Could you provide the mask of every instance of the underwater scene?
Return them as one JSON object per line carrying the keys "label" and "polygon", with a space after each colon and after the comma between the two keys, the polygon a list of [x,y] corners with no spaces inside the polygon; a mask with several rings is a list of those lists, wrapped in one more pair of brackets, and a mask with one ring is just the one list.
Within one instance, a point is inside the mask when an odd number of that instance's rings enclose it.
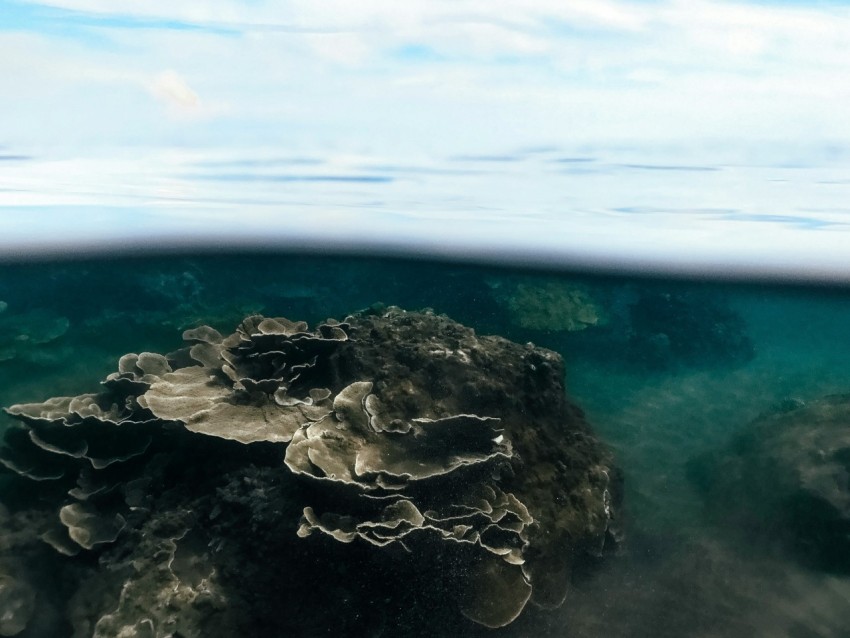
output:
{"label": "underwater scene", "polygon": [[845,288],[653,278],[356,256],[255,251],[20,261],[0,263],[0,635],[21,637],[454,636],[626,637],[741,636],[833,637],[850,635],[850,342],[850,294]]}
{"label": "underwater scene", "polygon": [[850,638],[850,82],[850,3],[840,0],[217,0],[0,0],[0,638],[468,637],[556,638]]}

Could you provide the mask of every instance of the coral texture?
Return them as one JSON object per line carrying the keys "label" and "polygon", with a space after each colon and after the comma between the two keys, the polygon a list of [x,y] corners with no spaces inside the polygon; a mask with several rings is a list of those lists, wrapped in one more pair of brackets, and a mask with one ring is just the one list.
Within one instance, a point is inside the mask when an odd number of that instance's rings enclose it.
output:
{"label": "coral texture", "polygon": [[[482,337],[445,317],[390,308],[325,322],[311,331],[306,323],[251,315],[226,337],[209,326],[185,331],[185,347],[166,355],[145,352],[125,355],[97,393],[11,406],[6,411],[21,423],[6,434],[0,462],[38,495],[37,535],[77,580],[86,577],[90,591],[72,596],[66,618],[76,635],[213,636],[282,629],[258,595],[233,595],[251,566],[273,567],[273,556],[258,555],[240,510],[251,511],[250,524],[258,537],[272,529],[294,541],[276,539],[267,546],[295,542],[318,561],[332,553],[323,537],[357,560],[366,555],[398,557],[391,580],[419,569],[424,556],[444,576],[430,595],[451,600],[460,614],[485,627],[501,627],[518,618],[529,600],[545,608],[561,605],[568,591],[572,564],[613,542],[621,482],[611,457],[564,395],[562,359],[553,352],[495,337]],[[88,572],[76,563],[94,552],[108,571]],[[314,569],[327,575],[345,567],[337,563]],[[251,475],[254,487],[245,495],[242,485]]]}

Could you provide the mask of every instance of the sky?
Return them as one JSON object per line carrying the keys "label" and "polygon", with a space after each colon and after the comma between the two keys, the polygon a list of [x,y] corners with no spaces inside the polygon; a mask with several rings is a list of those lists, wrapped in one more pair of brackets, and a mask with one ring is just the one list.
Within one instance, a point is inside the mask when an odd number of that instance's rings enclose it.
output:
{"label": "sky", "polygon": [[13,148],[117,146],[245,146],[277,144],[295,149],[379,152],[390,147],[432,153],[497,150],[536,144],[672,143],[677,144],[775,141],[849,143],[850,123],[843,108],[850,96],[849,6],[808,2],[771,4],[690,0],[625,2],[617,0],[359,0],[209,0],[205,2],[62,0],[39,2],[1,0],[0,4],[1,98],[9,110],[0,123],[0,139]]}
{"label": "sky", "polygon": [[[646,250],[675,236],[676,260],[689,253],[720,262],[736,250],[780,259],[782,251],[810,244],[840,266],[847,187],[842,171],[850,161],[850,4],[838,2],[663,0],[210,0],[190,3],[159,0],[0,0],[0,246],[52,239],[37,231],[44,220],[73,214],[82,235],[109,242],[114,234],[262,232],[264,226],[290,237],[319,237],[333,223],[342,239],[362,235],[409,243],[427,233],[431,246],[488,236],[487,242],[509,244],[510,236],[543,237],[565,255],[612,245],[626,251],[640,210]],[[758,248],[742,243],[724,213],[789,236]],[[444,219],[460,220],[449,234]],[[404,218],[400,228],[386,220]],[[522,234],[507,230],[523,223]]]}

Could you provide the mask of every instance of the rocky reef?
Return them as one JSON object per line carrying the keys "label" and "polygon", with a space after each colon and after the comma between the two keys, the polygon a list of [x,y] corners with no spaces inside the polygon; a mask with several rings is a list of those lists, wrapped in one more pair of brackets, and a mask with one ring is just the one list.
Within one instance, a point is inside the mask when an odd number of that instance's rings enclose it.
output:
{"label": "rocky reef", "polygon": [[715,519],[749,537],[762,547],[767,545],[791,554],[805,565],[843,574],[850,573],[850,395],[832,395],[807,403],[797,400],[789,400],[753,421],[725,448],[699,457],[690,462],[689,473],[705,496],[706,506]]}
{"label": "rocky reef", "polygon": [[[616,546],[622,480],[612,458],[565,395],[563,360],[552,351],[482,335],[439,314],[407,312],[390,306],[315,325],[250,315],[228,336],[206,326],[184,331],[185,346],[165,355],[146,352],[124,355],[96,393],[10,406],[6,411],[20,423],[6,432],[0,455],[0,494],[6,503],[0,519],[0,600],[4,611],[0,636],[207,636],[419,633],[437,609],[446,628],[501,627],[512,623],[530,602],[540,609],[563,604],[575,569]],[[37,589],[48,572],[54,584],[49,592]]]}

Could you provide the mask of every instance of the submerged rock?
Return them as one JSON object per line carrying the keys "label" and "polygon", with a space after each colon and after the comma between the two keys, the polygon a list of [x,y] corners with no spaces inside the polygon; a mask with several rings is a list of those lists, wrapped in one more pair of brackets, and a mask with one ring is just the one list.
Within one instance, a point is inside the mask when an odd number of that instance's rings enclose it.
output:
{"label": "submerged rock", "polygon": [[650,291],[641,295],[629,308],[628,353],[630,360],[645,368],[659,370],[688,366],[740,365],[750,361],[755,355],[754,344],[747,334],[743,318],[731,308],[708,295],[673,293],[660,293]]}
{"label": "submerged rock", "polygon": [[16,313],[9,310],[6,302],[0,301],[0,363],[14,360],[43,365],[52,365],[60,362],[68,350],[57,346],[56,342],[64,336],[70,327],[70,321],[65,317],[54,315],[48,311],[39,309]]}
{"label": "submerged rock", "polygon": [[[263,596],[244,591],[246,575],[257,569],[273,590],[290,591],[285,568],[306,552],[315,565],[306,580],[323,581],[367,561],[386,565],[374,574],[375,588],[391,598],[413,577],[432,600],[453,601],[456,610],[482,626],[501,627],[517,619],[529,600],[543,607],[558,607],[566,597],[572,565],[613,545],[622,485],[610,453],[594,438],[580,411],[565,399],[563,361],[557,353],[495,337],[483,337],[443,316],[390,308],[377,313],[362,313],[315,327],[281,318],[248,317],[228,337],[207,326],[185,331],[186,347],[168,354],[126,354],[98,393],[12,406],[6,411],[22,423],[6,434],[0,460],[7,469],[31,482],[40,509],[55,510],[37,532],[60,561],[76,561],[95,552],[108,575],[87,577],[111,593],[102,604],[80,595],[73,598],[88,611],[68,611],[77,634],[166,636],[229,635],[247,631],[282,631],[292,619],[271,618]],[[350,599],[359,588],[347,577],[336,583]],[[247,494],[241,484],[253,475]]]}
{"label": "submerged rock", "polygon": [[708,511],[727,523],[731,523],[759,542],[778,542],[807,564],[835,572],[850,573],[850,395],[832,395],[809,403],[793,400],[786,401],[775,410],[756,419],[724,449],[700,457],[690,462],[689,473],[704,495]]}

